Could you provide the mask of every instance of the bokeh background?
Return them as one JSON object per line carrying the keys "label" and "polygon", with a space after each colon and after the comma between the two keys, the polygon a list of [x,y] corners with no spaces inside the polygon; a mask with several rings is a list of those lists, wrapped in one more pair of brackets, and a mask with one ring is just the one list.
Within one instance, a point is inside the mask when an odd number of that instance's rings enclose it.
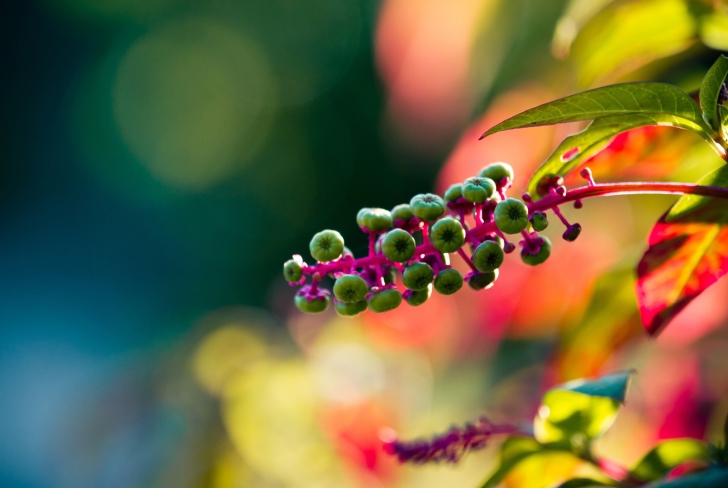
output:
{"label": "bokeh background", "polygon": [[[565,380],[633,367],[639,371],[622,416],[597,448],[625,464],[635,460],[657,439],[684,436],[719,440],[728,404],[728,286],[723,281],[701,296],[656,340],[648,340],[639,325],[633,290],[636,266],[651,226],[674,199],[665,197],[602,199],[565,212],[585,228],[577,243],[557,242],[549,262],[533,270],[509,258],[494,289],[434,298],[421,307],[346,320],[329,313],[311,317],[295,311],[280,265],[293,254],[305,254],[311,234],[325,228],[339,229],[356,255],[367,249],[354,218],[360,206],[391,207],[422,191],[441,190],[499,159],[514,165],[520,190],[532,172],[574,125],[506,132],[478,142],[479,133],[512,114],[577,90],[613,82],[650,79],[675,83],[692,93],[719,52],[728,48],[728,17],[721,2],[677,0],[588,1],[484,0],[30,0],[0,4],[3,44],[0,188],[0,485],[11,487],[407,487],[476,486],[494,466],[495,448],[471,455],[456,466],[401,467],[383,454],[380,429],[393,428],[406,438],[428,435],[486,414],[496,421],[529,422],[546,387]],[[654,127],[622,135],[590,164],[599,180],[647,178],[691,181],[722,163],[694,134]],[[546,486],[582,467],[552,462],[530,486]],[[525,471],[506,480],[510,487],[522,482]],[[560,229],[546,231],[556,242]]]}

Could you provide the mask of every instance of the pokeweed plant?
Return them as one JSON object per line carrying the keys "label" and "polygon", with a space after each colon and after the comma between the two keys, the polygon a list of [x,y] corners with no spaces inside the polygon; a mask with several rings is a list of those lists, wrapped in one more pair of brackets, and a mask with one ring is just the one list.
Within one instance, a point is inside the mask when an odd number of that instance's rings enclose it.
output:
{"label": "pokeweed plant", "polygon": [[[421,194],[391,210],[364,208],[357,215],[358,226],[369,235],[369,255],[357,259],[345,247],[342,235],[329,229],[316,234],[309,245],[315,264],[308,265],[299,254],[284,264],[284,275],[291,284],[301,287],[294,296],[297,308],[313,314],[328,309],[332,295],[319,284],[325,276],[332,276],[335,309],[342,316],[354,316],[368,309],[376,313],[394,309],[405,301],[411,306],[420,306],[435,292],[447,295],[457,292],[466,281],[472,289],[481,290],[493,287],[505,256],[519,247],[523,263],[537,266],[548,260],[552,242],[538,233],[547,227],[549,211],[566,227],[562,239],[574,242],[582,230],[580,224],[568,222],[558,208],[569,203],[580,209],[585,198],[634,194],[672,194],[683,195],[659,220],[649,234],[648,246],[637,267],[636,293],[642,322],[648,334],[657,335],[685,306],[728,272],[728,166],[722,167],[702,177],[696,184],[655,182],[596,183],[584,163],[623,132],[647,126],[671,126],[695,132],[722,158],[728,162],[728,110],[722,106],[728,97],[725,82],[728,71],[728,58],[721,55],[703,78],[697,101],[676,86],[651,82],[615,84],[575,94],[532,108],[501,122],[484,133],[481,138],[506,130],[591,120],[584,130],[565,139],[530,178],[527,191],[519,200],[507,194],[516,175],[507,163],[490,163],[476,175],[448,188],[443,195]],[[384,447],[403,462],[457,461],[465,452],[483,447],[493,434],[510,434],[501,447],[501,465],[483,486],[492,488],[517,464],[526,458],[560,450],[598,467],[601,473],[598,478],[568,480],[561,488],[595,486],[728,487],[727,449],[685,439],[661,442],[630,470],[594,457],[590,445],[611,425],[624,398],[630,373],[619,373],[589,382],[581,380],[556,387],[547,393],[531,430],[493,424],[486,419],[452,430],[429,441],[399,442],[391,432]],[[577,169],[588,185],[566,190],[563,177]],[[471,268],[465,277],[450,266],[449,254],[457,254]],[[401,294],[395,282],[399,273],[406,291]]]}

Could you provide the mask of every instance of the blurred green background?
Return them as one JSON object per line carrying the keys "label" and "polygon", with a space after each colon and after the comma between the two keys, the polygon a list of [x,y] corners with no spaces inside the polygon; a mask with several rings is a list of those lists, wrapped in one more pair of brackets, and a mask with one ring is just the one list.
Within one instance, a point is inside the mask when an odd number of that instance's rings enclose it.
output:
{"label": "blurred green background", "polygon": [[[281,264],[293,254],[305,254],[311,234],[325,228],[339,229],[356,255],[366,251],[366,240],[353,219],[361,206],[391,207],[415,195],[460,181],[491,161],[504,160],[516,167],[520,189],[551,148],[576,127],[524,130],[475,141],[482,130],[518,111],[589,86],[636,79],[656,79],[694,90],[719,51],[728,47],[725,11],[713,2],[688,1],[388,0],[31,0],[0,5],[3,42],[0,213],[0,485],[17,487],[475,486],[492,467],[493,451],[471,456],[457,467],[400,468],[381,453],[380,428],[395,427],[406,437],[425,435],[485,413],[510,422],[530,419],[543,388],[556,381],[635,365],[643,370],[632,409],[610,441],[616,447],[627,431],[634,437],[628,449],[611,448],[630,460],[658,437],[711,435],[726,405],[725,322],[725,285],[695,302],[665,337],[649,343],[641,332],[632,295],[633,272],[647,232],[672,199],[658,198],[595,202],[579,214],[586,236],[575,244],[560,243],[548,269],[527,270],[514,261],[490,295],[464,291],[458,298],[436,299],[420,308],[353,320],[303,316],[292,308],[293,291],[281,278]],[[691,135],[667,130],[631,134],[596,174],[604,178],[631,175],[690,180],[721,163]],[[660,382],[650,376],[670,364],[680,364],[680,373]]]}

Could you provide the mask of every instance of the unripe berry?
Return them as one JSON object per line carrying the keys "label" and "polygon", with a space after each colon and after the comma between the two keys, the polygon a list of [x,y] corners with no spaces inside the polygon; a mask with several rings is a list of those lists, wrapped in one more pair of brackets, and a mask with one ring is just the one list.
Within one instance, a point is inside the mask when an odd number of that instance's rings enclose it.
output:
{"label": "unripe berry", "polygon": [[516,234],[526,229],[529,222],[528,217],[528,210],[525,204],[519,200],[513,198],[509,198],[497,204],[494,214],[496,226],[503,232],[509,234]]}
{"label": "unripe berry", "polygon": [[364,279],[357,275],[351,274],[346,274],[337,279],[333,287],[333,292],[338,300],[344,303],[354,303],[365,299],[366,295],[369,292],[368,287]]}
{"label": "unripe berry", "polygon": [[297,282],[301,279],[302,275],[302,268],[298,262],[292,259],[285,262],[283,270],[284,278],[289,282]]}
{"label": "unripe berry", "polygon": [[494,271],[502,265],[504,258],[504,254],[503,250],[497,242],[491,241],[485,241],[478,246],[474,252],[472,258],[473,265],[480,271],[483,273],[489,273]]}
{"label": "unripe berry", "polygon": [[410,202],[410,206],[415,216],[422,220],[427,221],[435,220],[444,215],[446,208],[445,204],[442,198],[437,195],[429,193],[427,194],[419,194],[413,197]]}
{"label": "unripe berry", "polygon": [[468,283],[471,288],[475,290],[481,290],[491,288],[498,277],[499,273],[498,269],[493,270],[495,271],[480,273],[475,273],[469,276]]}
{"label": "unripe berry", "polygon": [[386,234],[383,239],[381,245],[383,254],[391,261],[398,262],[404,262],[412,258],[415,252],[416,247],[416,243],[413,237],[407,231],[400,229],[393,229]]}
{"label": "unripe berry", "polygon": [[576,223],[575,224],[569,225],[565,231],[562,236],[564,240],[571,242],[575,241],[578,237],[581,231],[581,228],[580,224]]}
{"label": "unripe berry", "polygon": [[549,239],[543,236],[537,238],[539,249],[536,254],[532,254],[528,253],[529,249],[526,245],[521,251],[521,258],[524,263],[533,266],[540,264],[546,261],[550,255],[551,249],[551,243]]}
{"label": "unripe berry", "polygon": [[462,196],[467,200],[474,203],[483,203],[492,196],[496,189],[495,183],[490,178],[473,177],[465,180],[461,187],[462,191]]}
{"label": "unripe berry", "polygon": [[351,303],[345,303],[339,300],[335,300],[335,310],[338,315],[346,317],[352,317],[358,315],[363,312],[367,309],[367,301],[363,300]]}
{"label": "unripe berry", "polygon": [[397,308],[402,302],[402,296],[398,290],[394,289],[386,289],[371,295],[368,299],[368,306],[371,311],[375,313],[379,313],[389,311]]}
{"label": "unripe berry", "polygon": [[423,290],[433,281],[434,275],[433,269],[426,263],[419,262],[407,267],[402,276],[402,283],[408,288],[415,291]]}
{"label": "unripe berry", "polygon": [[463,285],[463,278],[459,271],[452,268],[448,268],[439,272],[434,281],[434,287],[437,292],[443,295],[451,295],[458,291]]}
{"label": "unripe berry", "polygon": [[548,174],[543,176],[537,185],[536,192],[539,196],[543,197],[549,195],[550,188],[556,188],[561,186],[564,184],[564,180],[561,176],[553,174]]}
{"label": "unripe berry", "polygon": [[311,314],[320,313],[326,310],[330,303],[330,297],[327,295],[319,296],[309,300],[305,293],[297,293],[293,300],[296,306],[300,311]]}
{"label": "unripe berry", "polygon": [[403,225],[409,222],[414,216],[412,212],[411,207],[407,204],[401,204],[394,207],[391,211],[391,216],[393,220],[395,226],[399,225]]}
{"label": "unripe berry", "polygon": [[544,212],[540,211],[536,211],[530,216],[529,220],[534,230],[538,232],[545,230],[548,226],[548,221],[547,216]]}
{"label": "unripe berry", "polygon": [[445,253],[456,252],[464,243],[465,235],[465,231],[462,225],[458,220],[451,217],[446,217],[437,221],[432,227],[430,233],[430,238],[432,243],[437,250]]}
{"label": "unripe berry", "polygon": [[391,213],[387,210],[379,208],[362,208],[357,215],[357,223],[359,227],[369,232],[378,233],[389,229],[392,227],[393,221]]}
{"label": "unripe berry", "polygon": [[444,201],[455,203],[458,199],[462,197],[462,192],[460,184],[453,184],[445,191],[444,196]]}
{"label": "unripe berry", "polygon": [[513,169],[509,164],[501,162],[495,162],[484,167],[478,174],[479,177],[488,178],[492,180],[498,185],[506,176],[512,183],[514,179],[514,173]]}
{"label": "unripe berry", "polygon": [[416,291],[412,290],[405,292],[406,299],[407,303],[411,306],[418,306],[426,302],[431,296],[433,288],[432,284],[429,284],[425,289]]}
{"label": "unripe berry", "polygon": [[314,235],[309,245],[311,254],[316,261],[324,262],[331,261],[341,256],[344,250],[344,240],[339,232],[331,230],[324,230]]}

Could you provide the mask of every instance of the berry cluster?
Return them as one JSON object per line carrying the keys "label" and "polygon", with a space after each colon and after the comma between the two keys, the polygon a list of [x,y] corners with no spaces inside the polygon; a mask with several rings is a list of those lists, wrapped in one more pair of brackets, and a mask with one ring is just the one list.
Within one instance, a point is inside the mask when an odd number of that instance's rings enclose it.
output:
{"label": "berry cluster", "polygon": [[[310,253],[317,263],[308,266],[298,254],[284,264],[284,276],[291,285],[302,286],[295,296],[295,304],[302,312],[317,313],[326,310],[330,304],[331,292],[322,288],[319,282],[328,275],[335,279],[333,291],[336,312],[343,316],[354,316],[368,309],[376,313],[396,309],[404,300],[411,306],[421,305],[430,298],[433,290],[446,296],[457,292],[465,282],[476,291],[490,288],[496,280],[505,255],[513,252],[517,248],[505,235],[520,235],[520,255],[524,263],[534,266],[543,263],[550,256],[551,244],[548,238],[538,235],[549,225],[545,211],[530,208],[534,203],[529,194],[523,194],[523,201],[507,197],[506,192],[511,186],[514,175],[511,165],[499,162],[484,167],[476,176],[449,187],[442,197],[431,193],[415,195],[408,204],[397,205],[390,211],[379,208],[362,208],[355,217],[361,230],[369,235],[369,254],[357,260],[345,246],[342,235],[333,229],[316,233],[310,243]],[[542,180],[537,190],[540,196],[564,197],[566,192],[561,176],[549,175]],[[581,230],[579,224],[569,224],[555,204],[549,207],[567,228],[562,237],[568,241],[576,240]],[[458,253],[472,270],[464,276],[450,265],[449,253]],[[396,287],[396,277],[399,272],[406,291],[402,294]],[[590,172],[581,174],[593,184]],[[581,208],[581,202],[577,200],[574,207]],[[471,253],[462,249],[467,245]]]}

